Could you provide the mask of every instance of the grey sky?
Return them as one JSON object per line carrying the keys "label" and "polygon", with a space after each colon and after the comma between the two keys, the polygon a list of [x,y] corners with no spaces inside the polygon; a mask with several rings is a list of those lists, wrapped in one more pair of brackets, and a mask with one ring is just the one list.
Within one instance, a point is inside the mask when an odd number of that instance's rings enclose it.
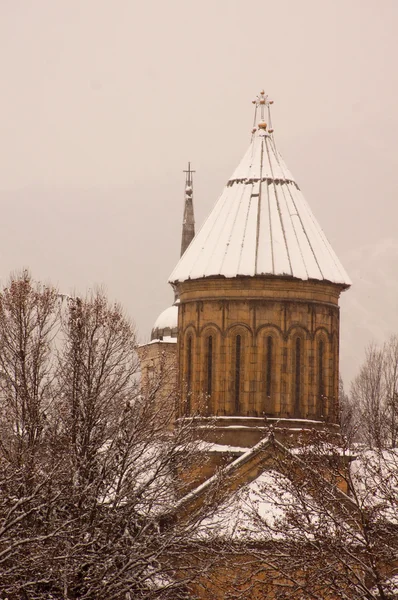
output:
{"label": "grey sky", "polygon": [[[173,300],[166,281],[178,257],[183,204],[184,168],[189,159],[196,170],[195,207],[197,224],[201,224],[248,145],[253,115],[251,101],[262,87],[275,101],[272,114],[277,145],[343,264],[361,280],[360,265],[382,247],[384,261],[393,261],[392,273],[398,272],[398,256],[384,240],[396,240],[398,175],[397,135],[398,45],[396,30],[398,7],[396,0],[279,0],[147,1],[117,0],[1,0],[0,5],[0,68],[2,75],[0,123],[0,273],[4,282],[10,271],[28,265],[36,278],[52,281],[68,292],[103,283],[112,297],[119,299],[136,321],[142,341],[147,339],[157,314]],[[343,300],[342,329],[342,369],[348,378],[354,374],[366,343],[371,337],[382,339],[390,325],[398,331],[398,322],[367,327],[392,291],[378,278],[379,297],[368,291],[360,297],[353,287]]]}

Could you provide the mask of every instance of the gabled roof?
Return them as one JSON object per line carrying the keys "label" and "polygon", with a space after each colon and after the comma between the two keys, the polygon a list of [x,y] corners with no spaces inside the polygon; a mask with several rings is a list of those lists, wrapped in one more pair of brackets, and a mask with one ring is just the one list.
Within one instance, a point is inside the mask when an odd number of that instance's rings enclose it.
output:
{"label": "gabled roof", "polygon": [[169,281],[173,283],[206,277],[223,276],[229,278],[241,276],[271,276],[328,281],[347,287],[352,283],[311,211],[296,181],[276,148],[272,130],[268,131],[265,121],[261,121],[253,133],[251,144],[237,168],[234,172],[209,216],[171,274]]}
{"label": "gabled roof", "polygon": [[[171,514],[180,521],[184,521],[195,513],[199,513],[205,504],[219,506],[218,516],[222,515],[223,506],[227,506],[228,501],[241,489],[246,488],[258,495],[261,487],[265,482],[276,478],[280,480],[287,475],[281,471],[281,465],[288,470],[292,479],[301,479],[303,473],[311,473],[311,478],[314,483],[314,490],[308,487],[308,494],[318,493],[320,488],[323,494],[326,490],[333,491],[332,497],[338,497],[347,514],[355,514],[357,508],[354,502],[342,491],[324,478],[321,472],[316,472],[310,467],[294,452],[276,439],[273,431],[254,446],[248,449],[221,470],[185,495],[174,506]],[[272,495],[266,500],[272,500]]]}

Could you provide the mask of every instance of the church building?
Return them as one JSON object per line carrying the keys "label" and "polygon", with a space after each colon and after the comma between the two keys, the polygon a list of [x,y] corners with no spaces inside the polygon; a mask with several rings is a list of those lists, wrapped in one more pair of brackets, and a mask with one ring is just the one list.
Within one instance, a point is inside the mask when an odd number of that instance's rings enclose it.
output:
{"label": "church building", "polygon": [[339,416],[338,390],[339,374],[339,297],[350,285],[350,280],[308,205],[295,178],[287,167],[276,145],[270,112],[271,102],[263,90],[254,102],[255,122],[249,147],[229,180],[210,214],[196,236],[193,209],[193,175],[190,166],[187,171],[181,257],[169,279],[175,291],[175,304],[160,315],[153,328],[151,342],[141,349],[143,372],[167,355],[167,365],[175,364],[174,381],[178,388],[178,400],[174,417],[194,416],[199,431],[211,417],[213,425],[212,442],[245,447],[256,445],[270,425],[277,429],[297,431],[310,421],[312,428],[338,430]]}
{"label": "church building", "polygon": [[[340,433],[339,384],[339,296],[350,287],[350,280],[277,148],[270,113],[271,102],[263,91],[254,101],[255,117],[250,146],[229,179],[216,204],[196,235],[193,205],[193,171],[187,166],[181,256],[169,279],[175,293],[175,302],[156,319],[151,341],[140,349],[144,388],[162,377],[154,404],[170,415],[170,427],[183,425],[193,434],[195,454],[189,456],[189,465],[174,466],[174,504],[161,522],[181,525],[198,520],[203,527],[193,539],[187,567],[176,564],[176,576],[183,580],[197,567],[199,575],[187,589],[187,597],[203,600],[247,599],[254,600],[316,597],[331,600],[350,596],[350,589],[375,589],[381,572],[385,578],[397,574],[396,554],[380,554],[375,563],[367,547],[358,555],[358,540],[368,524],[350,475],[355,456],[345,450]],[[339,544],[349,530],[354,532],[353,543],[340,561],[343,548]],[[325,548],[337,543],[333,566]],[[307,568],[308,549],[314,550],[312,571]],[[314,541],[314,530],[320,526],[320,537]],[[323,559],[325,577],[322,581],[320,563]],[[343,585],[335,587],[335,581],[342,576]],[[205,557],[203,570],[198,561]]]}

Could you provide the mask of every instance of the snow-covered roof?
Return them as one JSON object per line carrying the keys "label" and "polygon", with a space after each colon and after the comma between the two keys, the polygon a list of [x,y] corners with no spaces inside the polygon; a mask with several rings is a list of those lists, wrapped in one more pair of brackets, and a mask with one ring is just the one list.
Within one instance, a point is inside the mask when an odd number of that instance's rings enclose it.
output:
{"label": "snow-covered roof", "polygon": [[171,283],[207,277],[222,276],[229,278],[240,276],[277,276],[329,281],[347,287],[352,283],[316,220],[299,187],[276,148],[273,134],[267,131],[265,123],[260,122],[259,126],[253,134],[251,143],[245,155],[229,180],[220,197],[204,224],[176,266],[169,279]]}
{"label": "snow-covered roof", "polygon": [[169,307],[162,312],[157,318],[153,327],[151,337],[152,341],[160,339],[163,340],[167,337],[176,338],[178,330],[178,307],[175,303],[173,306]]}
{"label": "snow-covered roof", "polygon": [[[295,523],[288,525],[290,509],[298,503],[297,484],[293,483],[279,469],[265,468],[255,479],[245,482],[218,505],[215,512],[203,520],[200,535],[226,537],[233,539],[248,539],[252,541],[272,539],[279,539],[285,535],[293,534]],[[393,524],[397,523],[396,494],[398,483],[397,469],[398,461],[398,448],[381,451],[367,451],[362,453],[350,466],[356,500],[350,500],[341,490],[335,489],[341,500],[346,499],[350,502],[353,510],[372,509],[372,518],[384,517]],[[331,529],[336,525],[338,531],[351,525],[344,521],[345,512],[341,512],[342,520],[333,512],[333,504],[325,511],[325,506],[319,505],[316,497],[312,497],[309,489],[304,494],[305,486],[300,488],[300,500],[305,508],[306,518],[310,519],[313,525],[321,522],[321,516]],[[229,465],[227,469],[245,460],[245,454]],[[190,492],[191,497],[207,484],[203,482],[197,489]],[[307,532],[304,527],[302,532],[306,537],[312,531],[310,526]],[[293,456],[296,452],[286,449],[287,454]],[[247,457],[253,453],[253,448],[246,452]],[[265,443],[260,441],[259,449]],[[361,536],[356,532],[357,541]],[[306,452],[312,447],[306,446]],[[398,576],[394,583],[398,584]],[[325,486],[330,485],[325,480]]]}
{"label": "snow-covered roof", "polygon": [[174,305],[169,307],[162,312],[156,320],[154,325],[154,329],[163,329],[168,328],[173,329],[177,327],[178,321],[178,307]]}
{"label": "snow-covered roof", "polygon": [[265,540],[270,537],[275,540],[282,536],[275,525],[277,521],[286,517],[286,513],[294,501],[293,496],[288,492],[289,482],[285,476],[273,469],[262,473],[254,480],[241,488],[219,506],[214,514],[204,520],[199,531],[199,535],[209,536],[226,537],[230,539],[248,539],[252,541]]}
{"label": "snow-covered roof", "polygon": [[155,338],[146,344],[143,344],[139,347],[146,347],[146,346],[158,343],[162,344],[163,343],[169,343],[176,344],[177,342],[177,337],[167,336],[166,335],[161,338]]}
{"label": "snow-covered roof", "polygon": [[351,464],[350,468],[352,477],[352,482],[355,487],[358,499],[365,505],[372,508],[375,512],[377,511],[392,523],[398,524],[397,497],[398,499],[398,448],[378,450],[365,450],[359,454]]}

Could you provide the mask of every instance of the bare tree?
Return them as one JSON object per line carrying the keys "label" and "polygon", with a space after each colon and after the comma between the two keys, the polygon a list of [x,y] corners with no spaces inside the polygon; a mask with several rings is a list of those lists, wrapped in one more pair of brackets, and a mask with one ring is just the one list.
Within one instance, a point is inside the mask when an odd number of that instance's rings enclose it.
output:
{"label": "bare tree", "polygon": [[351,400],[360,412],[360,419],[361,423],[360,430],[361,436],[366,446],[371,448],[374,447],[381,448],[385,445],[386,435],[386,414],[387,412],[385,400],[386,391],[385,370],[385,352],[372,343],[366,350],[365,362],[362,366],[358,375],[353,382],[351,388]]}
{"label": "bare tree", "polygon": [[360,421],[360,413],[350,397],[345,391],[342,379],[340,375],[339,384],[339,394],[340,416],[340,422],[341,432],[345,439],[347,445],[350,447],[357,441],[361,422]]}
{"label": "bare tree", "polygon": [[195,532],[202,517],[198,513],[191,519],[164,523],[161,517],[173,508],[176,498],[184,492],[175,473],[186,470],[197,451],[187,422],[170,432],[165,425],[172,415],[156,403],[151,393],[141,394],[134,328],[117,305],[110,305],[101,291],[62,303],[56,289],[34,283],[28,272],[13,278],[0,297],[0,591],[9,599],[65,599],[93,600],[171,598],[185,598],[187,589],[204,564],[193,566],[184,548],[195,546]]}
{"label": "bare tree", "polygon": [[23,484],[24,492],[29,493],[34,482],[32,478],[35,471],[35,463],[42,448],[43,435],[46,425],[46,416],[51,407],[53,399],[53,388],[55,364],[52,347],[59,323],[59,303],[56,290],[50,287],[32,283],[29,273],[25,271],[18,277],[13,277],[0,296],[0,446],[3,457],[24,475]]}
{"label": "bare tree", "polygon": [[343,396],[342,417],[342,425],[345,434],[345,429],[353,424],[352,416],[357,426],[356,440],[364,443],[366,447],[396,447],[398,439],[398,336],[394,335],[381,347],[371,344],[366,350],[365,360],[358,375],[353,382],[351,388],[351,394],[349,399]]}
{"label": "bare tree", "polygon": [[397,447],[398,437],[398,336],[393,334],[383,348],[384,356],[385,401],[387,418],[386,427],[386,432],[389,445],[394,448]]}

